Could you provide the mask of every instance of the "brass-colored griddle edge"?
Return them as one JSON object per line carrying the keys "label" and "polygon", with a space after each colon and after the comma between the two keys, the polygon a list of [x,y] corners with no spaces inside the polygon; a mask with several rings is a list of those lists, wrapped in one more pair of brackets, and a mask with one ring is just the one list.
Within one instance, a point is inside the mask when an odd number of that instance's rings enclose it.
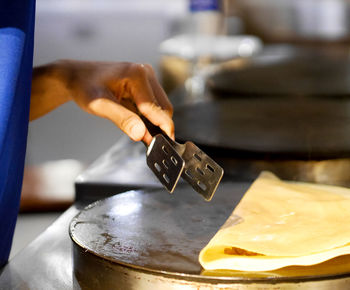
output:
{"label": "brass-colored griddle edge", "polygon": [[291,283],[297,283],[319,281],[327,281],[341,279],[350,277],[350,273],[346,273],[329,276],[325,275],[313,276],[283,277],[258,277],[254,278],[250,277],[218,276],[210,276],[187,274],[183,273],[171,272],[156,270],[151,270],[147,268],[128,264],[129,263],[119,262],[117,263],[108,258],[101,255],[97,255],[89,250],[82,248],[80,244],[75,243],[73,246],[78,250],[82,251],[92,257],[97,256],[103,260],[108,263],[113,267],[113,265],[124,267],[124,268],[142,273],[161,276],[162,277],[175,279],[180,280],[198,282],[213,284],[230,284],[234,283],[241,284],[251,284],[255,283],[260,284],[268,284]]}

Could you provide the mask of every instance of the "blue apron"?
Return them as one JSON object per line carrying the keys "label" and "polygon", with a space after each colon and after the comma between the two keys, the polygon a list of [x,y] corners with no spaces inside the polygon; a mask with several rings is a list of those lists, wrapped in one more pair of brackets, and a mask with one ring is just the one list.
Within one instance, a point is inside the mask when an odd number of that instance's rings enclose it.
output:
{"label": "blue apron", "polygon": [[7,261],[11,247],[12,239],[17,217],[22,183],[28,127],[33,51],[34,20],[35,8],[35,0],[0,0],[0,267],[4,265]]}

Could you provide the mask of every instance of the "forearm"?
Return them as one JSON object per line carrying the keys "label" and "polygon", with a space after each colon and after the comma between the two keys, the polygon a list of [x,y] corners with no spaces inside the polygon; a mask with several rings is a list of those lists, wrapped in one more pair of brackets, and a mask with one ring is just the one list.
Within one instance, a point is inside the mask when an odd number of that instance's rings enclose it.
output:
{"label": "forearm", "polygon": [[31,97],[30,110],[30,120],[34,120],[40,117],[53,110],[59,106],[65,103],[71,99],[67,79],[69,79],[69,76],[67,76],[67,70],[62,69],[62,62],[56,62],[54,63],[34,68],[33,70],[32,83]]}

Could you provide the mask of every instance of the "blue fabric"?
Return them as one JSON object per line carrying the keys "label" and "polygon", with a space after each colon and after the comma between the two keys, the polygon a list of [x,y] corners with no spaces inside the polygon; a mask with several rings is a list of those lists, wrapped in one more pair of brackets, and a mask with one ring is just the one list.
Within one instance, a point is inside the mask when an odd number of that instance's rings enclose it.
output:
{"label": "blue fabric", "polygon": [[7,261],[12,243],[12,239],[18,211],[22,183],[28,125],[33,54],[34,15],[35,13],[35,0],[0,0],[0,267],[4,265]]}
{"label": "blue fabric", "polygon": [[218,0],[190,0],[190,11],[193,12],[207,11],[214,10],[219,10],[219,5]]}

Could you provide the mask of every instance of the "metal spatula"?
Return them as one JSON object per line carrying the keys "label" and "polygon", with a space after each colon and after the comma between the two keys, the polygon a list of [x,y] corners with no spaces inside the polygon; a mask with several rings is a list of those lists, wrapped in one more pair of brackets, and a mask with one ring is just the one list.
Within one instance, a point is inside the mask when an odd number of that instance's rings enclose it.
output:
{"label": "metal spatula", "polygon": [[177,151],[174,147],[167,139],[163,134],[159,134],[153,137],[152,141],[147,150],[146,158],[147,164],[159,180],[167,190],[171,193],[173,192],[182,173],[185,166],[185,162]]}
{"label": "metal spatula", "polygon": [[181,176],[199,193],[207,200],[210,201],[212,198],[222,178],[224,171],[217,163],[192,142],[188,141],[182,145],[177,143],[176,147],[177,146],[182,147],[184,151],[181,156],[185,162],[185,167]]}
{"label": "metal spatula", "polygon": [[157,127],[152,124],[144,118],[142,118],[152,136],[154,137],[147,151],[147,164],[167,190],[172,193],[175,188],[178,181],[181,176],[199,193],[208,201],[212,198],[223,175],[224,170],[212,159],[201,150],[193,143],[188,141],[184,144],[177,143],[171,139]]}

